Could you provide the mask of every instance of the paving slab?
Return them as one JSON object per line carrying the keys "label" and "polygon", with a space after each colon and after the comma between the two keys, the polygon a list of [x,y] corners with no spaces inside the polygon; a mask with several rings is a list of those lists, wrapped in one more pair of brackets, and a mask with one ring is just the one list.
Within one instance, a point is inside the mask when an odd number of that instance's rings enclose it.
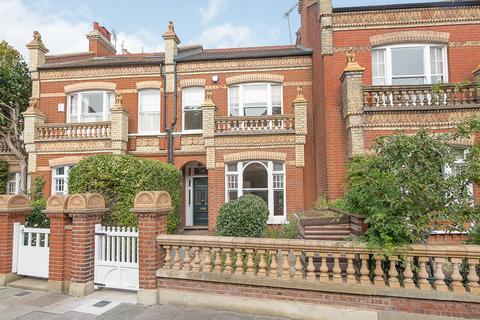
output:
{"label": "paving slab", "polygon": [[28,304],[40,307],[45,307],[64,300],[68,298],[69,297],[65,295],[55,294],[46,294],[36,297],[36,298],[29,301]]}
{"label": "paving slab", "polygon": [[67,312],[61,315],[56,315],[56,318],[53,319],[57,320],[94,320],[98,317],[95,315],[88,314],[75,312],[73,311],[69,311],[71,312]]}
{"label": "paving slab", "polygon": [[[72,310],[77,312],[91,314],[96,315],[100,315],[116,307],[121,304],[121,302],[115,301],[104,300],[96,299],[89,299],[90,301],[89,303],[83,304],[76,308]],[[103,301],[108,301],[108,304],[105,304],[101,306],[97,305],[101,302],[105,302]]]}
{"label": "paving slab", "polygon": [[176,315],[174,319],[177,320],[193,320],[191,319],[200,320],[206,320],[219,319],[215,317],[218,315],[218,311],[209,309],[196,308],[190,307],[191,308],[186,308],[184,309]]}
{"label": "paving slab", "polygon": [[176,305],[156,305],[148,308],[139,315],[133,319],[138,320],[167,319],[175,319],[176,315],[182,312],[185,307]]}
{"label": "paving slab", "polygon": [[[99,320],[115,319],[116,320],[126,320],[135,319],[145,311],[149,307],[132,304],[120,304],[114,308],[104,313],[96,318]],[[162,315],[161,313],[157,315]]]}
{"label": "paving slab", "polygon": [[10,320],[19,318],[25,315],[34,311],[35,311],[36,307],[34,306],[19,304],[15,304],[17,305],[12,305],[5,309],[0,313],[0,320]]}
{"label": "paving slab", "polygon": [[19,318],[16,319],[21,320],[51,320],[55,319],[58,315],[50,313],[35,311],[33,312],[29,313]]}
{"label": "paving slab", "polygon": [[29,278],[24,278],[8,283],[8,287],[18,288],[21,289],[28,290],[32,290],[46,292],[48,291],[48,280],[43,279]]}

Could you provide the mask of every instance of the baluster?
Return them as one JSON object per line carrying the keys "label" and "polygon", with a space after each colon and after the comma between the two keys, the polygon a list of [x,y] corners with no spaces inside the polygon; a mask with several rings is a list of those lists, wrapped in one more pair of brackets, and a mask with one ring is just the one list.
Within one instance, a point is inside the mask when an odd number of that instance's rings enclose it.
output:
{"label": "baluster", "polygon": [[396,268],[396,267],[398,260],[398,256],[391,256],[390,258],[389,256],[390,262],[390,264],[388,274],[388,282],[390,287],[393,288],[398,288],[400,287],[400,283],[398,277],[398,272]]}
{"label": "baluster", "polygon": [[329,255],[325,252],[321,252],[320,255],[321,259],[320,274],[319,278],[320,282],[323,282],[328,283],[329,281],[329,273],[328,275],[329,269],[327,263],[327,255]]}
{"label": "baluster", "polygon": [[221,271],[221,261],[220,252],[220,248],[215,248],[213,249],[215,257],[214,264],[214,268],[213,272],[218,273],[222,272]]}
{"label": "baluster", "polygon": [[312,281],[316,280],[315,266],[314,265],[313,260],[314,256],[314,252],[310,251],[308,252],[306,252],[307,262],[307,266],[306,271],[307,271],[306,275],[306,279]]}
{"label": "baluster", "polygon": [[243,253],[242,249],[235,248],[237,249],[234,249],[236,256],[235,269],[234,274],[237,275],[242,275],[243,273],[243,261],[242,257]]}
{"label": "baluster", "polygon": [[200,253],[201,248],[199,247],[193,247],[195,254],[193,261],[193,265],[192,270],[194,272],[200,272],[201,268],[201,264]]}
{"label": "baluster", "polygon": [[268,274],[270,277],[274,278],[278,277],[278,266],[277,259],[278,251],[273,249],[272,249],[267,252],[269,253],[271,257],[271,261]]}
{"label": "baluster", "polygon": [[181,262],[179,248],[181,247],[177,246],[172,246],[173,250],[172,249],[172,254],[174,250],[175,253],[175,257],[174,259],[173,268],[171,269],[178,271],[181,269]]}
{"label": "baluster", "polygon": [[445,276],[443,271],[443,267],[445,260],[443,257],[435,257],[436,269],[434,274],[435,280],[435,289],[438,291],[448,291],[448,288],[445,283]]}
{"label": "baluster", "polygon": [[446,104],[450,104],[451,102],[454,106],[455,102],[455,98],[451,88],[447,88],[446,91],[446,98],[443,103]]}
{"label": "baluster", "polygon": [[223,248],[223,252],[225,253],[225,265],[224,272],[227,273],[232,273],[233,268],[232,267],[231,253],[231,249],[229,248]]}
{"label": "baluster", "polygon": [[190,251],[191,247],[189,246],[184,246],[184,257],[182,271],[190,271],[192,270],[191,261]]}
{"label": "baluster", "polygon": [[467,90],[469,89],[463,88],[461,90],[461,104],[465,104],[467,101],[468,100],[467,95]]}
{"label": "baluster", "polygon": [[452,280],[451,287],[454,293],[464,293],[465,289],[462,283],[462,276],[460,273],[460,267],[462,263],[462,258],[451,258],[452,268],[453,268],[451,278]]}
{"label": "baluster", "polygon": [[364,100],[363,98],[363,103],[364,107],[371,107],[371,101],[372,101],[370,92],[364,91],[363,94]]}
{"label": "baluster", "polygon": [[203,247],[204,257],[202,272],[211,272],[212,270],[212,261],[210,256],[210,252],[211,248],[209,247]]}
{"label": "baluster", "polygon": [[403,274],[404,278],[403,283],[404,281],[404,287],[407,289],[415,289],[415,284],[413,280],[414,275],[412,271],[412,257],[408,256],[404,258],[404,269],[405,267]]}
{"label": "baluster", "polygon": [[414,103],[414,91],[408,90],[407,93],[407,106],[412,106]]}
{"label": "baluster", "polygon": [[387,105],[386,101],[386,97],[385,92],[382,91],[381,93],[380,100],[380,104],[382,107],[386,107]]}
{"label": "baluster", "polygon": [[342,277],[341,273],[342,271],[340,266],[339,261],[341,255],[338,253],[334,253],[333,255],[334,261],[334,265],[332,271],[333,271],[332,280],[333,283],[342,283]]}
{"label": "baluster", "polygon": [[347,266],[346,273],[347,271],[346,282],[348,284],[352,284],[352,285],[357,283],[356,275],[355,274],[355,270],[353,264],[353,259],[355,258],[355,254],[351,253],[347,254],[346,253],[347,262]]}
{"label": "baluster", "polygon": [[469,88],[468,91],[468,99],[467,103],[472,104],[474,99],[474,88]]}
{"label": "baluster", "polygon": [[260,256],[260,260],[259,262],[257,275],[263,277],[265,277],[267,274],[267,270],[266,268],[267,266],[265,258],[266,250],[262,249],[259,249],[258,252]]}
{"label": "baluster", "polygon": [[467,276],[468,283],[468,287],[467,287],[470,293],[476,294],[480,294],[479,276],[477,275],[476,268],[479,263],[479,259],[475,258],[469,258],[467,261],[469,265],[469,272]]}
{"label": "baluster", "polygon": [[400,101],[398,107],[400,108],[406,106],[408,102],[408,99],[407,92],[404,90],[401,91]]}
{"label": "baluster", "polygon": [[302,252],[300,251],[294,251],[295,259],[295,270],[293,278],[297,280],[299,280],[303,278],[303,273],[301,259]]}
{"label": "baluster", "polygon": [[282,271],[281,278],[284,279],[289,279],[290,277],[290,265],[288,260],[289,252],[288,250],[283,249],[282,252]]}
{"label": "baluster", "polygon": [[394,94],[390,91],[387,91],[386,94],[386,107],[393,107],[393,99],[392,94]]}
{"label": "baluster", "polygon": [[165,251],[164,264],[164,268],[167,269],[171,269],[172,265],[171,264],[171,247],[169,246],[164,246]]}
{"label": "baluster", "polygon": [[424,107],[429,106],[429,98],[428,100],[429,91],[427,90],[423,90],[422,93],[423,97],[421,105],[422,104],[423,107],[424,105]]}
{"label": "baluster", "polygon": [[254,263],[253,258],[254,250],[252,249],[245,249],[245,251],[247,254],[247,263],[246,267],[247,267],[246,271],[246,275],[249,276],[253,276],[254,274]]}
{"label": "baluster", "polygon": [[428,257],[419,257],[418,260],[419,260],[418,285],[419,289],[422,290],[430,290],[431,286],[428,280],[429,275],[426,268],[426,264],[429,259]]}
{"label": "baluster", "polygon": [[393,91],[392,98],[392,106],[394,109],[398,107],[399,99],[399,91]]}
{"label": "baluster", "polygon": [[375,275],[374,280],[374,284],[377,286],[385,286],[385,281],[383,277],[384,273],[382,268],[382,264],[383,256],[381,255],[375,255],[375,264],[376,264],[374,272]]}

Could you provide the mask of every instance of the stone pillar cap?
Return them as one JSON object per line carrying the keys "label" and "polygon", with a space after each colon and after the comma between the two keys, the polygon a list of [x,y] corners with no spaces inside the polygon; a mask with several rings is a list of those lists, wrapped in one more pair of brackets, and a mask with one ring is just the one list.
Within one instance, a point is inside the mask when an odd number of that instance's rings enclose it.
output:
{"label": "stone pillar cap", "polygon": [[45,53],[48,53],[49,51],[42,42],[41,35],[38,31],[34,31],[33,34],[33,38],[31,42],[30,42],[26,45],[28,49],[38,49],[41,51]]}
{"label": "stone pillar cap", "polygon": [[165,191],[142,191],[137,194],[134,201],[134,210],[139,209],[143,211],[147,209],[162,210],[168,211],[172,209],[171,201],[171,197],[169,193]]}
{"label": "stone pillar cap", "polygon": [[64,212],[67,208],[67,203],[69,199],[70,196],[64,195],[53,195],[48,198],[46,205],[46,209],[43,211],[46,213]]}
{"label": "stone pillar cap", "polygon": [[31,97],[29,100],[29,106],[25,112],[23,112],[23,115],[26,116],[36,116],[44,118],[46,118],[46,117],[41,111],[38,107],[39,105],[39,99],[34,97]]}
{"label": "stone pillar cap", "polygon": [[303,88],[302,86],[298,86],[297,89],[297,95],[294,101],[294,104],[299,103],[306,103],[307,101],[304,96],[303,92]]}
{"label": "stone pillar cap", "polygon": [[17,211],[22,209],[26,209],[30,210],[30,200],[24,195],[0,195],[0,210],[3,211],[7,210]]}
{"label": "stone pillar cap", "polygon": [[167,31],[163,34],[163,38],[166,39],[171,39],[173,38],[178,45],[180,42],[180,40],[175,32],[174,28],[174,24],[173,21],[169,21],[168,27]]}
{"label": "stone pillar cap", "polygon": [[208,89],[207,91],[206,89],[206,95],[204,103],[203,102],[202,107],[204,107],[208,108],[208,107],[212,108],[216,108],[216,106],[212,99],[213,93],[212,89]]}
{"label": "stone pillar cap", "polygon": [[[105,209],[105,200],[103,196],[99,194],[93,193],[87,193],[83,194],[74,194],[67,197],[66,202],[66,209],[70,211],[98,209]],[[59,201],[62,199],[58,199]]]}
{"label": "stone pillar cap", "polygon": [[364,71],[365,69],[363,66],[362,68],[356,60],[355,62],[355,53],[354,53],[350,51],[346,54],[347,60],[347,65],[344,70],[344,72],[357,71]]}

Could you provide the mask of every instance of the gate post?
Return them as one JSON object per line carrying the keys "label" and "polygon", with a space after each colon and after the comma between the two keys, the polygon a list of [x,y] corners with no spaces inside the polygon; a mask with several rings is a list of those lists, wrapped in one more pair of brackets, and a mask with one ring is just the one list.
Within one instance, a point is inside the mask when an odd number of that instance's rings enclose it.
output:
{"label": "gate post", "polygon": [[8,283],[16,280],[16,274],[12,273],[13,262],[13,255],[14,223],[18,222],[23,224],[25,221],[25,217],[31,210],[30,205],[30,201],[25,195],[0,195],[0,287],[4,286]]}
{"label": "gate post", "polygon": [[68,292],[68,286],[70,281],[69,276],[66,270],[66,261],[69,261],[70,249],[70,230],[67,230],[67,225],[71,225],[71,220],[65,210],[69,196],[60,195],[52,195],[47,201],[46,208],[43,212],[47,215],[50,220],[50,235],[49,242],[50,246],[49,265],[48,291],[52,293],[61,293]]}
{"label": "gate post", "polygon": [[156,243],[156,235],[167,233],[167,217],[172,208],[171,205],[171,198],[169,193],[165,191],[157,191],[153,192],[143,191],[136,195],[134,203],[134,208],[130,211],[137,215],[138,219],[138,244],[139,254],[138,258],[139,264],[139,289],[137,293],[137,304],[152,305],[158,303],[158,288],[156,272],[160,266],[161,258],[161,252],[159,247]]}
{"label": "gate post", "polygon": [[102,215],[106,212],[104,196],[97,194],[75,194],[69,196],[67,201],[66,212],[72,219],[71,246],[71,275],[69,289],[69,295],[77,297],[82,297],[92,293],[94,290],[94,271],[95,249],[94,245],[95,241],[95,225],[101,222]]}

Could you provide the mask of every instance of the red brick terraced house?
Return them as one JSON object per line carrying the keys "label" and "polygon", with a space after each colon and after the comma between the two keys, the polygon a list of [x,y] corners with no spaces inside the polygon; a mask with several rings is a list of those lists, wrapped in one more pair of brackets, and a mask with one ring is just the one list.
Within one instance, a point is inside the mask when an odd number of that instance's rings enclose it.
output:
{"label": "red brick terraced house", "polygon": [[67,179],[69,170],[83,158],[97,154],[125,154],[172,163],[183,171],[183,225],[188,228],[202,226],[213,230],[218,210],[226,202],[249,192],[266,199],[270,211],[269,224],[281,224],[287,222],[287,215],[312,205],[315,200],[313,163],[304,159],[313,158],[313,121],[306,121],[313,118],[312,93],[312,50],[296,46],[219,49],[207,50],[199,46],[179,46],[180,41],[171,22],[164,34],[165,53],[116,54],[107,29],[94,22],[93,30],[87,35],[90,51],[50,56],[38,33],[28,45],[30,58],[29,63],[33,81],[33,97],[30,108],[25,112],[25,142],[29,155],[29,173],[30,177],[43,176],[47,182],[46,195],[67,193]]}
{"label": "red brick terraced house", "polygon": [[[26,122],[25,141],[29,156],[29,177],[42,176],[47,180],[46,194],[67,193],[68,170],[84,157],[102,153],[127,154],[172,163],[183,171],[183,227],[208,226],[212,232],[219,208],[226,202],[247,193],[257,194],[267,201],[270,211],[269,224],[282,224],[296,211],[312,207],[318,197],[338,198],[343,193],[347,160],[353,155],[366,154],[376,137],[393,134],[401,130],[411,134],[423,126],[435,132],[449,131],[463,120],[480,113],[480,95],[478,87],[471,85],[458,86],[447,84],[473,80],[480,72],[480,4],[476,1],[463,1],[342,8],[333,8],[331,0],[300,0],[301,23],[296,46],[214,49],[205,49],[200,46],[181,46],[172,23],[164,35],[165,53],[116,54],[108,30],[96,23],[88,36],[90,51],[51,56],[37,33],[28,45],[33,83],[32,103],[25,115]],[[456,143],[459,166],[476,137]],[[10,191],[15,192],[15,180],[13,174]],[[18,169],[10,155],[12,172]],[[479,187],[473,186],[477,199],[480,194]],[[439,90],[435,83],[446,83]],[[9,150],[2,150],[5,158]]]}

